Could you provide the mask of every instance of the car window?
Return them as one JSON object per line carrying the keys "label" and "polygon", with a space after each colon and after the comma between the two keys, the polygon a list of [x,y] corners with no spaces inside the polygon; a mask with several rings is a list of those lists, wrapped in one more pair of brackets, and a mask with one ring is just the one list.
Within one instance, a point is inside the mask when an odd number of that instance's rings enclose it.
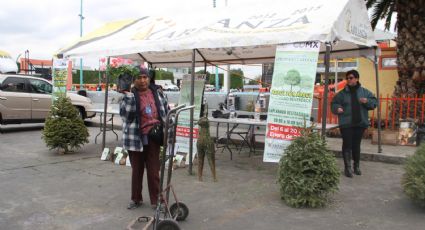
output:
{"label": "car window", "polygon": [[11,77],[7,77],[3,82],[1,86],[1,90],[9,92],[26,92],[25,79],[21,78]]}
{"label": "car window", "polygon": [[29,79],[31,90],[34,93],[47,94],[51,94],[52,92],[52,86],[48,82],[41,80],[33,79]]}

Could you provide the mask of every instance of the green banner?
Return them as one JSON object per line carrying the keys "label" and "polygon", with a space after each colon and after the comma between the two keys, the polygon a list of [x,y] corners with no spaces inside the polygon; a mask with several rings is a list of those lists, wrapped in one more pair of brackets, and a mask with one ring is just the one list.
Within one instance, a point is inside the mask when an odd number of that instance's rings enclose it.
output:
{"label": "green banner", "polygon": [[68,77],[67,72],[67,60],[63,59],[54,59],[53,64],[53,69],[52,74],[53,72],[52,81],[53,87],[52,100],[54,101],[58,97],[62,95],[66,95],[67,77]]}
{"label": "green banner", "polygon": [[301,128],[310,125],[310,118],[313,99],[314,86],[320,42],[305,42],[301,43],[294,43],[277,46],[274,67],[268,112],[266,134],[263,162],[279,162],[286,148],[294,138],[301,135]]}

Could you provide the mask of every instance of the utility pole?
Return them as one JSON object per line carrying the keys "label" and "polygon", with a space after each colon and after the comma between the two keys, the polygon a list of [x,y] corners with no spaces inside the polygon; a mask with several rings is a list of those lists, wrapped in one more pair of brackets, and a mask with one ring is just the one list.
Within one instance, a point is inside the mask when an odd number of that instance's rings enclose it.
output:
{"label": "utility pole", "polygon": [[[80,21],[80,37],[82,37],[83,31],[82,24],[83,26],[83,18],[84,20],[83,13],[83,0],[81,0],[80,3],[80,15],[79,13]],[[80,58],[80,89],[83,89],[83,60],[84,59]]]}
{"label": "utility pole", "polygon": [[[216,92],[220,91],[219,86],[219,78],[218,71],[218,67],[219,66],[215,65],[215,90]],[[216,0],[213,0],[213,7],[216,8]],[[227,3],[227,0],[226,1]]]}

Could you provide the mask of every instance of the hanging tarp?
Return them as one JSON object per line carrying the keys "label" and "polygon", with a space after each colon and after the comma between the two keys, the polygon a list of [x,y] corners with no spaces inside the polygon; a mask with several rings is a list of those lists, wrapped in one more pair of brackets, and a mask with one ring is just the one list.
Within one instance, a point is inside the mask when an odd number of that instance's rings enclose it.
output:
{"label": "hanging tarp", "polygon": [[311,1],[307,0],[287,0],[278,2],[272,5],[250,6],[241,5],[237,8],[215,9],[208,9],[187,13],[183,12],[163,13],[168,16],[148,15],[139,18],[109,23],[99,29],[88,34],[73,44],[62,49],[58,53],[66,57],[77,57],[124,56],[149,62],[159,67],[164,66],[187,66],[191,64],[193,49],[198,49],[196,56],[197,65],[203,65],[204,61],[214,64],[240,64],[273,62],[277,44],[307,41],[333,42],[333,51],[344,50],[357,50],[362,47],[368,47],[376,45],[364,1],[360,0],[340,0],[336,1],[322,0]]}

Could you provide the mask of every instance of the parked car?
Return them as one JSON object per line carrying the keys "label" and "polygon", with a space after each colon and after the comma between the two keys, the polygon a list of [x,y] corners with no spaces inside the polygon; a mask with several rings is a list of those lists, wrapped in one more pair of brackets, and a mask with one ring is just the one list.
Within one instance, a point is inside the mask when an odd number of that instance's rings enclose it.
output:
{"label": "parked car", "polygon": [[[27,123],[44,122],[50,110],[52,102],[52,98],[51,98],[53,86],[50,82],[44,79],[25,75],[0,74],[0,124],[8,124]],[[83,119],[95,116],[95,112],[89,112],[93,107],[92,102],[89,98],[79,95],[71,93],[67,93],[67,97],[71,99],[72,104],[76,107],[79,112],[79,116]]]}
{"label": "parked car", "polygon": [[215,90],[215,86],[214,86],[210,84],[206,84],[205,87],[205,92],[214,92]]}

